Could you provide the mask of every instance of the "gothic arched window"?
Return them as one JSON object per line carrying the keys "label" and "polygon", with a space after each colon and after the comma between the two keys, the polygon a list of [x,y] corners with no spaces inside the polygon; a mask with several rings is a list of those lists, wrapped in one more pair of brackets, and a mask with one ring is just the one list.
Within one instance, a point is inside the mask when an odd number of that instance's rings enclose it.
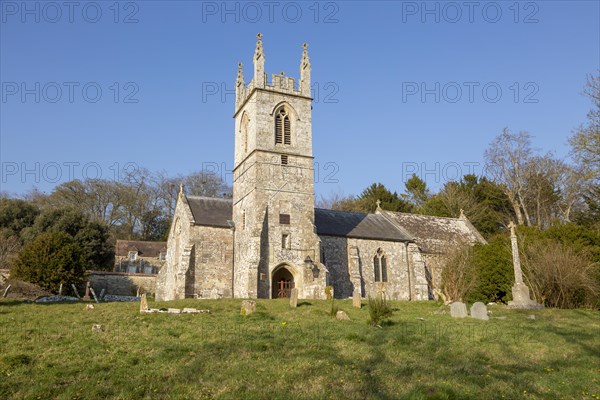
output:
{"label": "gothic arched window", "polygon": [[280,144],[291,145],[291,130],[290,117],[287,111],[282,106],[277,112],[275,118],[275,143]]}
{"label": "gothic arched window", "polygon": [[241,126],[242,146],[244,154],[247,152],[248,144],[248,137],[249,123],[249,119],[247,113],[242,116]]}
{"label": "gothic arched window", "polygon": [[387,282],[387,260],[385,255],[381,249],[378,249],[375,256],[373,260],[374,268],[374,274],[375,282]]}

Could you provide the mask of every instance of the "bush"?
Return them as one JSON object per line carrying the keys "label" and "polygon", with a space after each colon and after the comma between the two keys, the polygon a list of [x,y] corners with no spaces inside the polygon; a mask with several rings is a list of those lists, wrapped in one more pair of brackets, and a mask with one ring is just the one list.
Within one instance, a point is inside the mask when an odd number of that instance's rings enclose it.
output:
{"label": "bush", "polygon": [[514,281],[514,270],[512,262],[512,256],[509,238],[505,236],[497,236],[489,240],[488,245],[476,244],[473,248],[473,255],[472,260],[473,266],[477,274],[477,282],[469,291],[466,296],[466,300],[471,303],[479,301],[486,302],[508,302],[511,298]]}
{"label": "bush", "polygon": [[380,294],[374,297],[369,296],[368,299],[369,319],[368,322],[371,326],[380,326],[381,322],[388,318],[392,316],[392,310],[384,294]]}
{"label": "bush", "polygon": [[61,284],[79,283],[83,281],[85,270],[81,253],[71,236],[61,232],[47,232],[41,234],[23,248],[11,272],[11,276],[36,284],[43,288],[56,292]]}
{"label": "bush", "polygon": [[528,284],[536,299],[541,300],[547,307],[570,308],[585,307],[594,308],[600,305],[600,295],[599,264],[593,261],[592,255],[588,252],[582,251],[578,252],[572,248],[558,241],[550,239],[546,240],[538,240],[528,245],[523,256],[523,265]]}

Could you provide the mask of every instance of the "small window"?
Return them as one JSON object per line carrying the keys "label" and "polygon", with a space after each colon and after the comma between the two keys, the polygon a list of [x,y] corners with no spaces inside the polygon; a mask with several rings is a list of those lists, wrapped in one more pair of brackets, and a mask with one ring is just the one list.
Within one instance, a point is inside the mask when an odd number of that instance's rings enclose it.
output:
{"label": "small window", "polygon": [[290,223],[290,215],[288,214],[280,214],[279,217],[279,223],[283,225],[289,225]]}
{"label": "small window", "polygon": [[159,256],[159,260],[162,261],[166,261],[166,252],[160,252]]}
{"label": "small window", "polygon": [[290,234],[285,233],[283,234],[282,235],[282,249],[290,249]]}
{"label": "small window", "polygon": [[243,231],[246,227],[246,214],[245,209],[242,214],[242,229]]}
{"label": "small window", "polygon": [[288,165],[288,156],[286,155],[281,155],[281,165]]}
{"label": "small window", "polygon": [[129,261],[136,261],[137,259],[137,251],[129,251],[128,255]]}

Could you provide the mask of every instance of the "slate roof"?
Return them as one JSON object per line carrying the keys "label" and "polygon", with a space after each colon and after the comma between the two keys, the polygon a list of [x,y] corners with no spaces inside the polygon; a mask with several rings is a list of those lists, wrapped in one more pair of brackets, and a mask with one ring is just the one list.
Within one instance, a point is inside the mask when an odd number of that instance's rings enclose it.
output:
{"label": "slate roof", "polygon": [[425,252],[434,253],[442,253],[446,250],[448,245],[456,244],[463,242],[472,244],[477,242],[486,243],[485,240],[465,217],[455,218],[439,217],[386,211],[382,213],[396,224],[403,227],[413,235],[420,248]]}
{"label": "slate roof", "polygon": [[322,235],[339,236],[343,237],[397,241],[412,241],[412,236],[402,228],[393,224],[381,214],[371,214],[355,212],[347,212],[315,208],[315,223],[318,235]]}
{"label": "slate roof", "polygon": [[193,216],[195,225],[222,227],[231,228],[227,220],[232,220],[232,200],[230,199],[193,196],[187,196],[187,200]]}
{"label": "slate roof", "polygon": [[[379,214],[372,214],[356,212],[348,212],[315,208],[315,222],[317,234],[322,235],[379,240],[398,241],[404,242],[415,241],[423,251],[431,253],[444,253],[447,249],[448,245],[457,244],[461,242],[473,243],[478,242],[485,243],[485,240],[466,218],[448,218],[384,211]],[[232,199],[186,196],[193,216],[195,225],[230,228],[228,221],[232,220]]]}
{"label": "slate roof", "polygon": [[140,257],[158,258],[161,252],[167,251],[167,242],[143,241],[117,240],[116,243],[116,250],[115,252],[116,256],[127,257],[130,251],[137,251]]}

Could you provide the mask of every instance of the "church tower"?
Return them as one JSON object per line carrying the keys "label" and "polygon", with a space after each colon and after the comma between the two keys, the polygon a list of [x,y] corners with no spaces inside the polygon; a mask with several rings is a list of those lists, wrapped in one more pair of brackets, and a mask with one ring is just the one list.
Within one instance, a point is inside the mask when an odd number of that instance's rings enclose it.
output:
{"label": "church tower", "polygon": [[300,67],[300,79],[298,83],[283,72],[272,75],[270,83],[265,72],[265,56],[261,34],[259,34],[253,59],[254,75],[249,84],[245,84],[242,67],[239,63],[236,83],[235,122],[235,150],[233,176],[234,263],[233,280],[234,296],[240,298],[265,298],[288,297],[292,288],[296,288],[300,298],[322,298],[325,284],[325,268],[320,262],[320,242],[314,227],[314,183],[312,145],[311,94],[311,66],[308,55],[307,44],[303,45]]}

